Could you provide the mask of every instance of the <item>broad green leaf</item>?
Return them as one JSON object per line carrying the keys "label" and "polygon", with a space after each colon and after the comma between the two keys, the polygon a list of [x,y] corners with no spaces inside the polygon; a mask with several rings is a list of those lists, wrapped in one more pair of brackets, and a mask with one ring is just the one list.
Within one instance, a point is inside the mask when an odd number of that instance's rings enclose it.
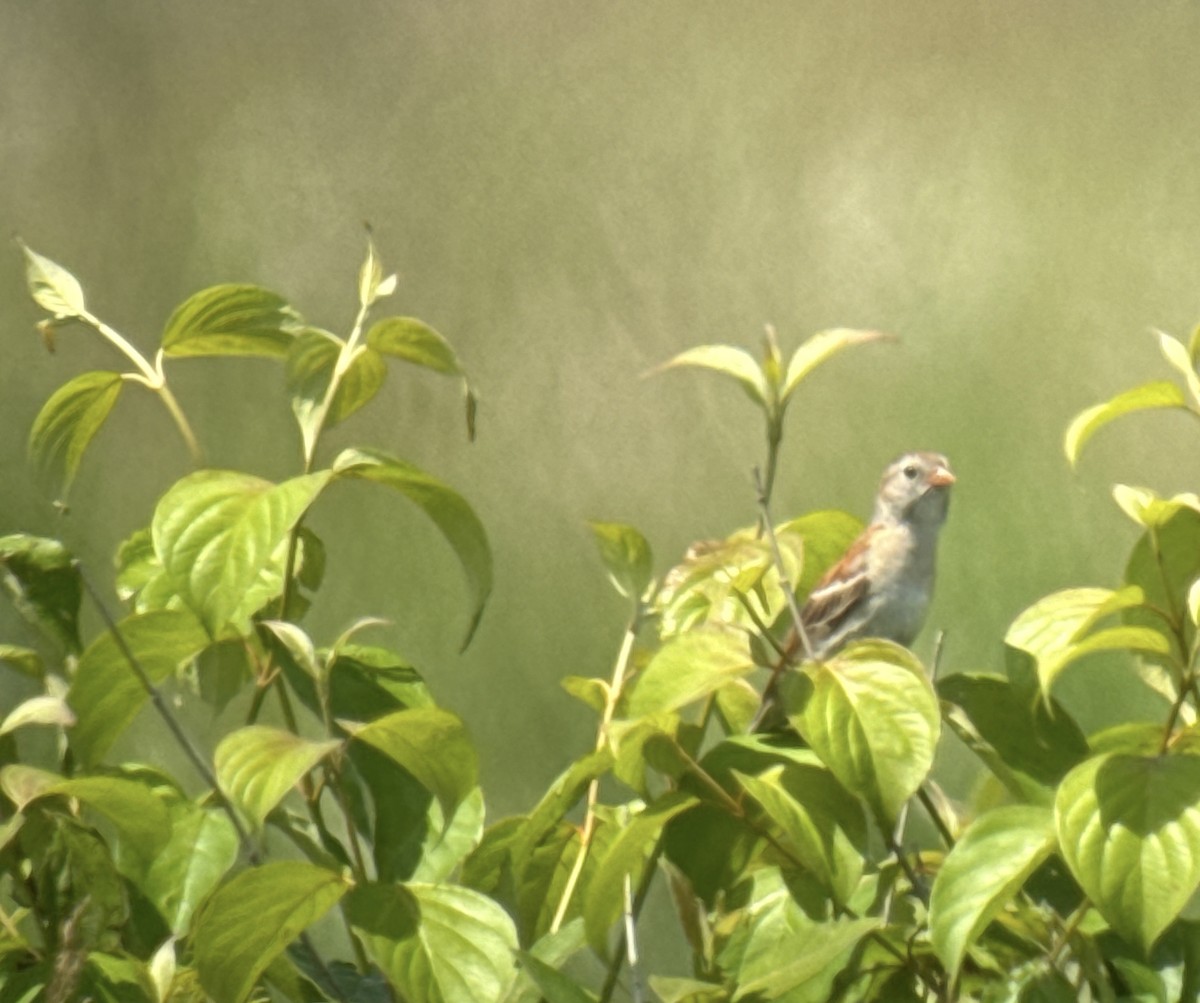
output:
{"label": "broad green leaf", "polygon": [[1194,582],[1200,575],[1200,512],[1186,503],[1162,513],[1162,519],[1149,527],[1133,546],[1125,571],[1125,581],[1143,591],[1145,607],[1133,607],[1122,613],[1127,624],[1154,629],[1162,627],[1162,619],[1157,610],[1166,611],[1171,618],[1181,622],[1185,650],[1178,650],[1173,643],[1171,654],[1161,657],[1150,656],[1146,659],[1176,672],[1179,664],[1190,662],[1195,630],[1187,615],[1188,594]]}
{"label": "broad green leaf", "polygon": [[147,786],[134,780],[115,776],[90,776],[63,780],[44,790],[43,795],[59,794],[75,798],[104,815],[117,829],[124,847],[144,859],[152,859],[167,842],[170,832],[170,818],[162,803]]}
{"label": "broad green leaf", "polygon": [[896,340],[893,336],[878,331],[847,329],[842,328],[823,331],[811,336],[795,351],[790,360],[781,396],[785,403],[799,384],[804,379],[817,367],[840,352],[852,346],[881,340]]}
{"label": "broad green leaf", "polygon": [[1007,644],[1026,652],[1035,659],[1038,679],[1043,695],[1048,695],[1057,676],[1070,664],[1086,655],[1101,651],[1128,650],[1165,654],[1171,650],[1169,640],[1157,630],[1143,626],[1124,626],[1094,630],[1105,617],[1142,605],[1145,596],[1140,588],[1130,586],[1117,591],[1099,588],[1078,588],[1059,591],[1043,598],[1020,614],[1010,627],[1004,640]]}
{"label": "broad green leaf", "polygon": [[884,642],[864,642],[852,645],[828,662],[813,665],[797,676],[798,702],[789,705],[789,720],[849,791],[862,796],[884,819],[893,820],[906,800],[918,789],[930,771],[940,731],[940,707],[922,667],[904,648]]}
{"label": "broad green leaf", "polygon": [[622,596],[638,601],[649,585],[652,574],[652,554],[649,543],[643,535],[632,526],[616,523],[590,522],[589,526],[603,562],[614,586]]}
{"label": "broad green leaf", "polygon": [[610,687],[605,680],[595,677],[567,676],[559,680],[561,686],[567,693],[598,713],[602,713],[609,697]]}
{"label": "broad green leaf", "polygon": [[94,371],[78,375],[54,392],[36,417],[31,429],[28,446],[30,456],[41,477],[66,493],[71,486],[85,451],[113,408],[121,392],[124,380],[120,372]]}
{"label": "broad green leaf", "polygon": [[397,711],[364,725],[346,723],[355,740],[369,744],[405,768],[438,799],[449,816],[478,784],[478,758],[461,719],[448,711],[429,707]]}
{"label": "broad green leaf", "polygon": [[1179,341],[1162,331],[1156,332],[1161,352],[1168,363],[1184,378],[1192,398],[1193,406],[1200,406],[1200,379],[1188,349]]}
{"label": "broad green leaf", "polygon": [[298,782],[323,759],[341,744],[338,740],[312,741],[283,730],[263,725],[250,725],[227,734],[218,745],[215,752],[216,775],[221,788],[257,825],[261,825],[266,817]]}
{"label": "broad green leaf", "polygon": [[119,1001],[123,1003],[160,1003],[154,981],[146,966],[134,958],[94,951],[88,953],[82,979],[78,988],[78,999],[90,1000]]}
{"label": "broad green leaf", "polygon": [[87,311],[83,291],[77,279],[63,267],[20,242],[26,261],[26,279],[30,294],[37,304],[57,318],[79,317]]}
{"label": "broad green leaf", "polygon": [[1115,501],[1132,520],[1145,528],[1157,528],[1162,526],[1183,508],[1200,511],[1200,497],[1193,493],[1180,493],[1168,499],[1163,499],[1150,489],[1118,484],[1113,487],[1112,493]]}
{"label": "broad green leaf", "polygon": [[648,982],[661,1003],[727,1003],[730,999],[729,993],[722,985],[685,978],[662,977],[651,975]]}
{"label": "broad green leaf", "polygon": [[447,880],[466,857],[480,842],[484,829],[485,809],[482,788],[476,787],[458,806],[451,818],[445,819],[440,803],[435,800],[430,803],[430,818],[420,860],[411,877],[412,881],[432,883]]}
{"label": "broad green leaf", "polygon": [[301,861],[274,861],[243,871],[217,889],[196,915],[192,940],[195,966],[204,989],[219,1003],[243,1003],[263,971],[300,933],[322,916],[347,892],[347,885],[340,875]]}
{"label": "broad green leaf", "polygon": [[452,885],[411,884],[401,885],[360,885],[349,895],[346,906],[349,921],[362,937],[372,957],[408,1003],[499,1003],[516,977],[513,955],[519,945],[511,919],[495,901],[469,889]]}
{"label": "broad green leaf", "polygon": [[[85,766],[95,765],[135,718],[148,699],[148,695],[133,671],[112,633],[107,631],[94,641],[81,656],[67,698],[78,720],[69,734],[71,746],[79,762]],[[117,625],[123,640],[153,684],[157,684],[173,675],[177,668],[194,656],[208,644],[208,636],[194,615],[184,610],[163,610],[128,616]]]}
{"label": "broad green leaf", "polygon": [[63,778],[56,773],[21,763],[11,763],[0,768],[0,789],[14,804],[19,811],[23,811],[28,804],[50,792]]}
{"label": "broad green leaf", "polygon": [[393,317],[381,320],[372,325],[367,334],[367,344],[377,352],[394,357],[450,375],[462,375],[462,370],[454,350],[442,335],[421,321],[414,318]]}
{"label": "broad green leaf", "polygon": [[319,663],[314,644],[311,639],[303,629],[290,622],[277,620],[263,620],[260,625],[264,629],[269,630],[290,653],[293,659],[310,677],[317,679],[320,673]]}
{"label": "broad green leaf", "polygon": [[739,631],[713,629],[694,630],[680,635],[666,643],[652,658],[647,666],[636,678],[625,699],[625,714],[632,718],[678,709],[707,696],[729,682],[749,672],[754,667],[746,635]]}
{"label": "broad green leaf", "polygon": [[1117,932],[1135,946],[1146,952],[1176,917],[1200,884],[1200,757],[1185,755],[1146,756],[1110,755],[1092,758],[1073,770],[1060,785],[1056,802],[1056,817],[1060,851],[1085,893]]}
{"label": "broad green leaf", "polygon": [[1152,381],[1119,394],[1106,402],[1087,409],[1076,416],[1067,429],[1064,444],[1065,453],[1072,465],[1078,462],[1083,446],[1097,430],[1117,418],[1130,413],[1150,409],[1173,408],[1187,409],[1187,401],[1182,391],[1175,383],[1168,381]]}
{"label": "broad green leaf", "polygon": [[341,377],[326,414],[321,413],[344,343],[336,336],[318,329],[308,329],[294,340],[287,357],[287,384],[292,397],[292,407],[304,435],[306,449],[311,450],[312,440],[320,427],[330,428],[345,420],[368,403],[380,389],[386,377],[386,366],[382,357],[375,349],[359,345]]}
{"label": "broad green leaf", "polygon": [[0,736],[27,726],[52,726],[66,728],[74,725],[75,717],[64,698],[48,695],[39,695],[24,701],[9,712],[0,725]]}
{"label": "broad green leaf", "polygon": [[517,955],[522,968],[537,985],[544,997],[546,1003],[593,1003],[598,999],[595,995],[580,985],[569,976],[527,952],[519,951]]}
{"label": "broad green leaf", "polygon": [[492,557],[485,530],[475,513],[463,498],[445,484],[408,463],[376,450],[348,449],[341,453],[334,463],[333,472],[340,479],[363,479],[384,485],[398,491],[423,510],[432,520],[454,550],[466,575],[473,604],[472,616],[463,647],[468,644],[478,624],[492,587]]}
{"label": "broad green leaf", "polygon": [[[542,963],[559,971],[584,945],[582,918],[576,918],[567,922],[556,932],[542,937],[529,949],[528,954]],[[517,978],[504,998],[503,1003],[541,1003],[546,997],[526,970],[519,966]]]}
{"label": "broad green leaf", "polygon": [[21,646],[6,644],[0,644],[0,662],[27,676],[37,679],[43,678],[45,673],[45,667],[40,656],[37,651]]}
{"label": "broad green leaf", "polygon": [[301,326],[300,318],[281,296],[256,286],[243,284],[224,284],[209,288],[192,295],[174,311],[167,323],[162,338],[162,352],[169,357],[232,356],[284,357]]}
{"label": "broad green leaf", "polygon": [[1053,812],[1048,807],[1013,805],[995,809],[981,816],[967,828],[946,858],[934,882],[930,902],[930,933],[933,946],[953,982],[967,951],[994,917],[1013,898],[1036,869],[1057,847]]}
{"label": "broad green leaf", "polygon": [[81,649],[78,619],[83,590],[80,574],[73,557],[62,544],[55,540],[19,534],[0,537],[0,582],[19,613],[29,622],[72,653]]}
{"label": "broad green leaf", "polygon": [[759,806],[778,832],[790,858],[800,863],[843,906],[858,886],[867,849],[867,824],[860,804],[852,798],[827,770],[815,766],[778,765],[757,776],[734,772],[738,782]]}
{"label": "broad green leaf", "polygon": [[707,368],[727,375],[739,382],[754,401],[763,407],[767,407],[768,393],[765,377],[759,365],[749,353],[742,349],[726,345],[703,345],[682,352],[650,372],[650,376],[668,369],[685,366]]}
{"label": "broad green leaf", "polygon": [[584,911],[584,920],[588,943],[601,958],[608,956],[608,933],[624,910],[626,878],[636,889],[667,822],[699,804],[698,798],[678,792],[671,792],[646,807],[626,824],[598,862],[598,866],[589,886]]}
{"label": "broad green leaf", "polygon": [[184,477],[165,494],[156,507],[151,528],[155,549],[175,590],[213,635],[230,622],[245,628],[250,616],[282,588],[282,572],[289,532],[330,480],[330,472],[322,471],[275,484],[249,475],[229,471],[205,470]]}
{"label": "broad green leaf", "polygon": [[[1090,754],[1088,741],[1071,715],[1055,700],[1034,699],[1015,682],[1002,676],[983,674],[953,674],[938,681],[937,692],[947,704],[943,716],[956,733],[1006,784],[1017,798],[1051,801],[1053,789],[1066,773]],[[966,720],[962,719],[955,709],[960,709]]]}

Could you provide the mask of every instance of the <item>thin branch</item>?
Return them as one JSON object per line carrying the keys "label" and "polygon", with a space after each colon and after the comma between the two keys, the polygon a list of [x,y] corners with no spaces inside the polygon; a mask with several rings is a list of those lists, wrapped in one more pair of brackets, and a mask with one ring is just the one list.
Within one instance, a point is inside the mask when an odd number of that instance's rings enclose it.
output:
{"label": "thin branch", "polygon": [[1092,907],[1091,901],[1085,898],[1068,919],[1061,932],[1058,939],[1052,946],[1047,956],[1047,963],[1051,968],[1055,968],[1062,953],[1068,944],[1071,937],[1076,931]]}
{"label": "thin branch", "polygon": [[[635,920],[640,915],[657,871],[658,861],[662,853],[663,841],[659,839],[647,861],[634,898],[631,912]],[[626,931],[622,929],[597,1003],[609,1003],[615,990],[623,963],[626,958]]]}
{"label": "thin branch", "polygon": [[814,657],[813,650],[802,621],[801,613],[791,584],[787,576],[781,552],[771,519],[769,508],[769,499],[763,484],[760,472],[756,466],[753,472],[764,529],[780,579],[780,583],[805,657],[810,660]]}
{"label": "thin branch", "polygon": [[924,784],[917,790],[917,796],[931,821],[934,825],[947,848],[953,848],[956,841],[950,828],[943,818],[927,789]]}
{"label": "thin branch", "polygon": [[630,973],[632,1003],[643,1003],[644,997],[636,935],[636,918],[634,906],[631,877],[626,873],[624,883],[624,912],[625,952]]}

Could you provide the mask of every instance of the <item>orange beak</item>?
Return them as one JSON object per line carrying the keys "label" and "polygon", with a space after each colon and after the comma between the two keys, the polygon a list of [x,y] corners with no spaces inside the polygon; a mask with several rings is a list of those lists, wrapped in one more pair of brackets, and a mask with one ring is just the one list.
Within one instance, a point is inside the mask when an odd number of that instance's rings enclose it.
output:
{"label": "orange beak", "polygon": [[927,483],[932,487],[945,487],[953,484],[957,481],[954,475],[947,467],[940,466],[930,473]]}

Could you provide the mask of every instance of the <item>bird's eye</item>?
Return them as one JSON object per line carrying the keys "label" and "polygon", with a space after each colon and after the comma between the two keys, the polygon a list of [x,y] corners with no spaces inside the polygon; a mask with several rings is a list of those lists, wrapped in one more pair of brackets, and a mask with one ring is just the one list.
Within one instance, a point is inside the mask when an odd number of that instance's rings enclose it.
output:
{"label": "bird's eye", "polygon": [[902,469],[904,476],[910,480],[915,479],[919,473],[918,466],[911,464]]}

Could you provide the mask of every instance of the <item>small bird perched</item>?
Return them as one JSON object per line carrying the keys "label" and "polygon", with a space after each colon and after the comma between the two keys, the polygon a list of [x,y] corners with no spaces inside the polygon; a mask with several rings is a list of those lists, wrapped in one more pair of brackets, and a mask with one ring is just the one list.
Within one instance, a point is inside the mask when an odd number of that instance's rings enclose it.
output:
{"label": "small bird perched", "polygon": [[778,689],[785,667],[798,653],[820,659],[832,656],[848,642],[871,636],[908,646],[922,627],[933,592],[938,535],[948,513],[950,486],[956,481],[945,456],[930,452],[914,452],[903,455],[886,468],[881,481],[872,520],[837,563],[815,584],[799,617],[811,652],[806,652],[798,632],[794,627],[785,648],[785,653],[769,681],[750,731],[772,730],[782,723],[782,710],[777,703]]}

